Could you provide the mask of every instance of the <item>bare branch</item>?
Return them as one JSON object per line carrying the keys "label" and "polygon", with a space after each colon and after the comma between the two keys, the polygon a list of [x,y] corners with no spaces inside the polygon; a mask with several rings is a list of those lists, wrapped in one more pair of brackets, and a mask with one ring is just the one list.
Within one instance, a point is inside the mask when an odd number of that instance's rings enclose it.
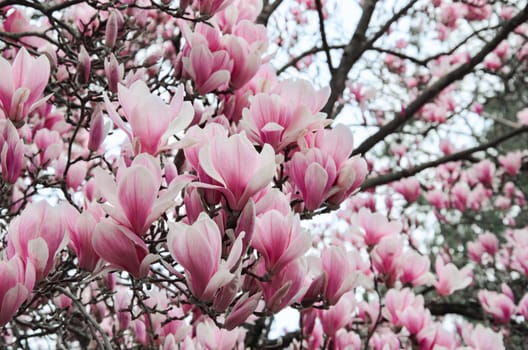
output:
{"label": "bare branch", "polygon": [[[294,66],[300,61],[304,58],[313,54],[315,54],[326,50],[325,48],[321,47],[313,47],[312,49],[305,51],[299,55],[295,57],[276,71],[279,76],[283,72],[290,67]],[[344,49],[347,45],[331,45],[327,48],[330,50],[340,49]]]}
{"label": "bare branch", "polygon": [[327,63],[329,70],[330,74],[333,74],[335,69],[334,69],[330,52],[330,48],[327,39],[326,31],[324,22],[324,18],[322,5],[321,0],[315,0],[319,21],[319,27],[321,35],[323,47],[324,52],[325,52]]}

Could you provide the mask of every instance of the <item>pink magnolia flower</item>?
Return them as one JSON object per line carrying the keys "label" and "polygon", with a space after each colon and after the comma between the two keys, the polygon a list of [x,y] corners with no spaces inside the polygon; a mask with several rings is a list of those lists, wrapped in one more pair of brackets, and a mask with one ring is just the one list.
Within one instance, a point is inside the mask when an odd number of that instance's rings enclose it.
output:
{"label": "pink magnolia flower", "polygon": [[400,342],[398,336],[388,329],[383,332],[376,332],[372,337],[369,342],[369,346],[371,346],[373,350],[397,350],[401,349]]}
{"label": "pink magnolia flower", "polygon": [[14,184],[19,177],[25,163],[24,154],[25,149],[24,144],[15,127],[9,120],[4,120],[0,119],[0,162],[3,181]]}
{"label": "pink magnolia flower", "polygon": [[50,66],[49,61],[44,55],[37,58],[32,58],[24,47],[18,53],[14,60],[12,65],[2,57],[0,56],[0,83],[0,108],[2,108],[6,116],[16,125],[21,125],[29,113],[47,100],[47,97],[41,98],[50,76]]}
{"label": "pink magnolia flower", "polygon": [[243,235],[240,235],[233,244],[230,254],[225,261],[221,259],[222,249],[222,235],[218,227],[213,220],[208,217],[205,213],[202,213],[196,222],[191,226],[181,223],[170,223],[167,239],[168,248],[171,254],[175,259],[186,270],[186,276],[190,289],[195,297],[204,301],[208,301],[212,300],[218,290],[229,283],[236,276],[229,271],[237,264],[242,252],[242,241]]}
{"label": "pink magnolia flower", "polygon": [[320,207],[321,205],[328,196],[330,190],[337,178],[337,171],[336,166],[332,159],[328,157],[319,149],[310,149],[304,152],[296,152],[289,163],[287,163],[287,172],[291,180],[299,190],[304,201],[304,205],[307,210],[313,211]]}
{"label": "pink magnolia flower", "polygon": [[389,279],[388,283],[395,280],[397,271],[398,259],[403,253],[403,240],[398,236],[394,235],[383,238],[374,248],[371,254],[372,264],[378,273],[387,275]]}
{"label": "pink magnolia flower", "polygon": [[226,318],[224,322],[224,327],[229,330],[233,329],[241,324],[246,321],[255,310],[262,296],[260,292],[250,296],[246,293],[237,301]]}
{"label": "pink magnolia flower", "polygon": [[355,305],[353,298],[353,295],[347,295],[347,296],[340,298],[339,302],[338,302],[327,310],[320,310],[319,315],[324,333],[329,336],[333,337],[338,330],[342,329],[345,325],[351,321],[353,316]]}
{"label": "pink magnolia flower", "polygon": [[355,217],[354,221],[360,228],[364,237],[365,244],[369,246],[376,245],[382,238],[400,233],[402,229],[401,223],[397,221],[389,221],[386,216],[379,213],[373,213],[369,210],[365,208],[361,208],[359,212]]}
{"label": "pink magnolia flower", "polygon": [[420,345],[420,349],[427,350],[442,349],[455,350],[456,344],[453,334],[445,329],[439,324],[435,323],[431,323],[426,327],[421,330],[416,336],[416,338]]}
{"label": "pink magnolia flower", "polygon": [[[326,200],[332,204],[339,204],[361,185],[367,173],[366,161],[356,157],[348,159],[342,156],[351,153],[350,143],[342,139],[344,129],[340,128],[333,132],[325,130],[319,131],[325,134],[324,142],[317,142],[319,132],[313,137],[313,145],[321,145],[321,148],[307,148],[294,154],[291,161],[286,164],[287,172],[292,182],[300,192],[306,209],[312,211],[317,209]],[[332,136],[345,143],[341,144],[331,141]],[[349,130],[347,134],[351,137]]]}
{"label": "pink magnolia flower", "polygon": [[321,258],[313,255],[309,255],[305,257],[308,267],[308,274],[309,286],[301,301],[302,304],[309,305],[315,302],[320,300],[323,292],[326,287],[327,281],[327,274],[323,271]]}
{"label": "pink magnolia flower", "polygon": [[251,48],[248,42],[242,38],[234,35],[228,35],[223,37],[223,46],[231,58],[232,59],[233,65],[230,76],[230,84],[234,89],[238,89],[250,81],[257,72],[261,63],[260,52]]}
{"label": "pink magnolia flower", "polygon": [[[286,307],[300,300],[309,286],[307,278],[307,264],[303,258],[300,258],[293,261],[276,274],[270,282],[258,282],[261,288],[267,308],[274,313],[276,313]],[[264,274],[264,265],[260,264],[256,271],[262,275]]]}
{"label": "pink magnolia flower", "polygon": [[442,296],[447,296],[458,290],[464,289],[472,283],[472,269],[470,265],[467,265],[459,271],[453,263],[445,264],[442,258],[438,256],[435,263],[435,267],[437,276],[437,281],[434,282],[434,286],[438,294]]}
{"label": "pink magnolia flower", "polygon": [[466,247],[469,258],[479,264],[482,262],[482,258],[485,252],[483,247],[481,243],[477,241],[478,242],[468,242]]}
{"label": "pink magnolia flower", "polygon": [[296,105],[296,107],[303,105],[307,106],[311,113],[315,115],[315,114],[319,113],[327,101],[330,95],[330,87],[325,87],[319,90],[315,90],[313,85],[308,81],[301,79],[296,80],[292,79],[280,81],[273,91],[287,100]]}
{"label": "pink magnolia flower", "polygon": [[415,202],[419,198],[420,192],[420,185],[419,181],[415,178],[407,178],[398,181],[393,184],[394,190],[399,193],[404,197],[406,201],[410,203]]}
{"label": "pink magnolia flower", "polygon": [[259,216],[271,210],[275,210],[280,212],[285,216],[291,212],[290,201],[291,203],[290,196],[285,194],[281,191],[275,188],[271,188],[264,193],[264,195],[257,199],[255,205],[256,215]]}
{"label": "pink magnolia flower", "polygon": [[211,185],[205,188],[212,188],[222,193],[225,197],[229,206],[233,210],[241,210],[252,196],[269,185],[275,173],[275,154],[272,148],[266,144],[260,153],[257,152],[244,133],[228,137],[221,135],[215,137],[199,151],[199,165],[208,178],[200,177],[201,181]]}
{"label": "pink magnolia flower", "polygon": [[[186,136],[193,144],[183,149],[186,161],[198,172],[203,171],[199,163],[199,153],[203,146],[207,144],[212,139],[218,136],[228,137],[228,130],[220,124],[216,123],[207,123],[205,127],[201,128],[196,125],[190,127],[186,133]],[[199,173],[202,176],[207,174]]]}
{"label": "pink magnolia flower", "polygon": [[[237,37],[245,40],[248,44],[251,51],[260,55],[261,54],[265,53],[268,46],[269,39],[267,33],[266,27],[262,24],[257,24],[254,19],[255,11],[259,11],[258,7],[263,6],[257,2],[259,1],[246,1],[243,5],[238,7],[246,7],[241,10],[246,12],[238,12],[237,16],[238,21],[232,28],[231,34]],[[242,1],[238,0],[239,6]],[[216,17],[219,19],[220,15]],[[225,14],[228,11],[224,11]]]}
{"label": "pink magnolia flower", "polygon": [[138,80],[128,88],[122,85],[118,86],[118,98],[128,124],[125,124],[115,110],[113,106],[104,95],[105,102],[108,113],[115,125],[126,133],[133,147],[136,154],[142,152],[148,153],[154,156],[163,151],[172,148],[169,144],[169,138],[189,125],[193,117],[193,109],[191,103],[183,101],[183,88],[177,90],[169,105],[168,105],[158,96],[151,94],[145,82]]}
{"label": "pink magnolia flower", "polygon": [[119,29],[119,22],[123,22],[123,18],[121,16],[120,12],[114,10],[110,12],[110,14],[108,17],[105,30],[105,45],[110,48],[113,48],[115,45]]}
{"label": "pink magnolia flower", "polygon": [[360,336],[356,333],[352,331],[348,331],[342,328],[336,332],[334,342],[336,350],[361,350],[361,340]]}
{"label": "pink magnolia flower", "polygon": [[43,166],[49,166],[50,162],[57,159],[60,155],[63,149],[64,144],[61,135],[55,130],[51,130],[44,128],[37,131],[34,138],[34,144],[38,149],[39,152],[36,165]]}
{"label": "pink magnolia flower", "polygon": [[[15,7],[10,7],[9,11],[5,12],[6,18],[3,22],[3,31],[10,33],[44,33],[49,27],[49,23],[44,22],[37,25],[35,25],[35,21],[30,19],[25,15],[29,15],[23,9],[19,9]],[[40,48],[44,47],[50,43],[47,40],[39,36],[22,35],[18,40],[23,43],[31,47]]]}
{"label": "pink magnolia flower", "polygon": [[422,306],[421,307],[415,306],[411,306],[401,311],[399,315],[400,320],[402,325],[407,329],[409,333],[415,335],[419,333],[426,327],[433,322],[429,311]]}
{"label": "pink magnolia flower", "polygon": [[484,20],[490,17],[491,14],[493,10],[492,6],[490,4],[482,2],[477,6],[472,6],[468,4],[464,4],[466,11],[464,14],[464,18],[468,20],[469,21],[477,21]]}
{"label": "pink magnolia flower", "polygon": [[205,44],[194,44],[190,49],[188,56],[182,57],[182,65],[185,73],[192,79],[195,84],[196,89],[198,93],[203,95],[208,93],[226,87],[230,80],[233,64],[227,51],[223,50],[213,51]]}
{"label": "pink magnolia flower", "polygon": [[[70,166],[67,173],[66,180],[66,185],[67,187],[75,190],[78,189],[85,179],[88,169],[88,163],[85,161],[78,161]],[[60,166],[57,166],[56,169],[60,169]],[[62,156],[61,159],[65,159]]]}
{"label": "pink magnolia flower", "polygon": [[312,115],[311,111],[304,105],[297,106],[291,103],[291,101],[280,95],[265,93],[259,93],[254,96],[249,97],[249,108],[244,109],[242,113],[243,117],[240,123],[241,127],[248,133],[248,138],[252,141],[260,145],[269,144],[278,152],[297,141],[302,135],[315,129],[322,128],[324,120],[324,114],[318,114]]}
{"label": "pink magnolia flower", "polygon": [[230,5],[215,15],[222,32],[233,32],[232,28],[237,24],[243,22],[249,22],[254,23],[261,12],[263,7],[262,1],[258,0],[253,0],[249,1],[245,0],[234,0]]}
{"label": "pink magnolia flower", "polygon": [[503,168],[505,172],[512,176],[516,176],[518,173],[522,165],[522,160],[523,156],[521,152],[510,152],[510,153],[498,157],[499,162]]}
{"label": "pink magnolia flower", "polygon": [[30,295],[35,283],[35,268],[31,262],[24,263],[24,262],[19,256],[15,256],[7,260],[0,260],[0,276],[2,276],[2,280],[0,284],[0,327],[6,324],[15,314],[17,310]]}
{"label": "pink magnolia flower", "polygon": [[484,186],[491,186],[495,177],[495,169],[496,171],[495,165],[490,160],[486,159],[473,166],[472,170],[474,175]]}
{"label": "pink magnolia flower", "polygon": [[444,4],[441,8],[441,22],[447,27],[454,30],[457,26],[456,21],[465,15],[466,11],[465,7],[461,4],[456,3],[454,4]]}
{"label": "pink magnolia flower", "polygon": [[478,240],[482,246],[485,252],[486,252],[492,256],[496,255],[495,254],[498,250],[499,244],[498,239],[496,235],[490,232],[486,232],[478,235]]}
{"label": "pink magnolia flower", "polygon": [[131,230],[139,236],[143,235],[152,224],[168,209],[173,205],[174,199],[186,183],[185,180],[171,182],[171,186],[164,192],[158,195],[162,180],[162,176],[159,161],[148,154],[142,153],[135,158],[130,167],[120,167],[117,177],[117,181],[109,174],[99,167],[94,170],[96,184],[101,194],[108,202],[102,206],[105,212],[112,217],[115,221]]}
{"label": "pink magnolia flower", "polygon": [[415,331],[416,329],[421,330],[415,325],[411,325],[410,320],[417,322],[422,319],[413,313],[416,312],[425,313],[423,296],[419,295],[416,297],[408,287],[402,290],[390,289],[385,296],[385,307],[382,311],[383,316],[394,326],[404,326],[403,321],[405,319],[410,331]]}
{"label": "pink magnolia flower", "polygon": [[65,226],[61,207],[53,207],[44,201],[29,204],[22,212],[22,214],[10,223],[7,236],[7,256],[10,258],[18,256],[27,264],[31,263],[34,267],[36,272],[36,280],[39,281],[46,277],[53,267],[56,253],[58,253],[67,242],[67,238],[65,235]]}
{"label": "pink magnolia flower", "polygon": [[192,5],[195,9],[199,11],[201,15],[207,16],[211,16],[229,6],[234,0],[193,0]]}
{"label": "pink magnolia flower", "polygon": [[115,267],[126,271],[136,278],[143,278],[147,276],[151,264],[159,258],[158,255],[150,254],[147,246],[143,240],[136,234],[127,228],[114,222],[110,219],[104,219],[97,224],[93,233],[92,244],[95,253]]}
{"label": "pink magnolia flower", "polygon": [[459,182],[452,187],[451,192],[451,200],[454,207],[462,212],[465,211],[470,193],[469,187],[467,183]]}
{"label": "pink magnolia flower", "polygon": [[429,190],[424,196],[426,200],[438,210],[439,210],[443,209],[447,207],[449,202],[447,194],[440,190]]}
{"label": "pink magnolia flower", "polygon": [[117,319],[118,329],[122,331],[128,328],[132,319],[131,313],[127,311],[122,311],[127,309],[130,305],[132,300],[132,295],[131,291],[127,288],[122,286],[115,286],[117,287],[115,291],[114,298],[114,305],[117,312]]}
{"label": "pink magnolia flower", "polygon": [[515,305],[512,299],[508,296],[504,294],[486,290],[479,290],[478,297],[479,301],[483,308],[485,312],[489,314],[499,323],[508,323],[515,311]]}
{"label": "pink magnolia flower", "polygon": [[196,328],[196,339],[199,344],[203,345],[203,349],[228,350],[240,350],[244,348],[244,338],[245,332],[241,329],[226,330],[218,328],[211,319],[206,319],[202,322],[200,322]]}
{"label": "pink magnolia flower", "polygon": [[504,350],[503,335],[501,331],[495,332],[489,328],[487,328],[480,324],[478,324],[473,328],[472,326],[468,327],[463,331],[462,335],[464,342],[474,350]]}
{"label": "pink magnolia flower", "polygon": [[285,266],[305,253],[311,245],[311,235],[301,229],[299,216],[292,213],[286,216],[275,210],[271,210],[256,219],[255,228],[252,244],[255,249],[263,256],[266,268],[269,273],[273,274],[279,271]]}
{"label": "pink magnolia flower", "polygon": [[367,108],[367,103],[376,96],[376,89],[372,87],[365,87],[362,83],[357,83],[357,84],[349,86],[349,90],[352,95],[359,106],[360,109],[363,113]]}
{"label": "pink magnolia flower", "polygon": [[364,267],[360,255],[355,251],[346,251],[344,245],[329,247],[324,249],[321,253],[322,269],[325,273],[326,279],[323,295],[330,305],[335,305],[343,295],[359,285],[363,284],[364,276],[362,270]]}
{"label": "pink magnolia flower", "polygon": [[429,272],[430,266],[430,261],[427,255],[422,255],[412,249],[410,249],[401,255],[398,261],[398,268],[397,266],[399,280],[404,284],[411,284],[413,287],[431,283],[434,281],[434,276]]}
{"label": "pink magnolia flower", "polygon": [[100,259],[92,245],[92,240],[97,221],[93,214],[89,211],[85,211],[80,214],[78,212],[75,208],[68,206],[67,209],[67,217],[66,219],[68,226],[70,241],[69,245],[76,255],[79,263],[79,267],[88,271],[94,271],[95,268]]}
{"label": "pink magnolia flower", "polygon": [[424,119],[428,122],[435,123],[445,123],[447,119],[448,112],[444,106],[433,103],[427,103],[421,110],[421,114]]}

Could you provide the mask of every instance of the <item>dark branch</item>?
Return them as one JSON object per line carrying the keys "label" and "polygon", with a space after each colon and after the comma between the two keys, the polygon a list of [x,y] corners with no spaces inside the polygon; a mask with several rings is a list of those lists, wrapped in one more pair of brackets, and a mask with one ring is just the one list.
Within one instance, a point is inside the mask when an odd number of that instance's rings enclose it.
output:
{"label": "dark branch", "polygon": [[273,13],[279,6],[283,1],[284,0],[276,0],[271,3],[267,3],[263,8],[262,12],[259,15],[256,21],[256,23],[261,24],[265,26],[267,26],[269,19]]}
{"label": "dark branch", "polygon": [[330,48],[327,39],[326,31],[324,22],[324,18],[322,5],[321,0],[315,0],[315,4],[316,4],[319,21],[319,27],[322,39],[323,49],[325,53],[328,67],[329,69],[330,74],[334,74],[334,69],[330,52]]}

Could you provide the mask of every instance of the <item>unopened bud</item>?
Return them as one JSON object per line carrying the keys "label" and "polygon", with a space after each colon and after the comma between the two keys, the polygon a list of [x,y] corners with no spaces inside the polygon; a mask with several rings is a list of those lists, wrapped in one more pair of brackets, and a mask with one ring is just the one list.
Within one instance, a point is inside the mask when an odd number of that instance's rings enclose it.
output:
{"label": "unopened bud", "polygon": [[109,16],[106,24],[105,37],[105,43],[108,48],[113,48],[115,45],[117,39],[118,31],[118,16],[116,12],[112,11]]}
{"label": "unopened bud", "polygon": [[117,87],[123,78],[124,74],[124,66],[119,64],[114,54],[111,54],[110,57],[105,59],[104,65],[104,69],[105,73],[108,83],[109,90],[113,92],[117,92]]}
{"label": "unopened bud", "polygon": [[84,46],[81,46],[79,51],[78,60],[77,70],[78,76],[78,81],[82,84],[86,84],[90,79],[91,64],[91,60],[89,55]]}
{"label": "unopened bud", "polygon": [[103,142],[106,136],[106,131],[103,117],[102,113],[101,108],[97,107],[92,115],[92,119],[90,125],[89,137],[88,146],[89,150],[96,152],[100,146]]}

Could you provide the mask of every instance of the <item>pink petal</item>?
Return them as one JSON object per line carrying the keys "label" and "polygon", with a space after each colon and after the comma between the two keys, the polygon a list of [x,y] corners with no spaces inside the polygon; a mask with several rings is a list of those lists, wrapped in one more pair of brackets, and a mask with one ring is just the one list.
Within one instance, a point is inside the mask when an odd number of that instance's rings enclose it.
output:
{"label": "pink petal", "polygon": [[317,163],[313,163],[308,166],[306,171],[305,178],[305,185],[308,193],[303,193],[306,208],[311,211],[316,210],[322,203],[326,194],[326,190],[328,179],[328,174],[324,168]]}

